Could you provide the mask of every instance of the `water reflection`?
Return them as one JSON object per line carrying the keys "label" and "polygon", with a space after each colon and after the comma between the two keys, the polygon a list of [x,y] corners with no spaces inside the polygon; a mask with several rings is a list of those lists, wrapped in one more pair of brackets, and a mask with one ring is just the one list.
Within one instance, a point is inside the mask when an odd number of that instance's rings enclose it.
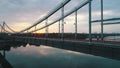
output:
{"label": "water reflection", "polygon": [[[100,57],[98,57],[86,54],[76,52],[65,50],[54,48],[46,46],[41,45],[41,46],[30,45],[25,43],[18,43],[18,42],[13,44],[11,43],[10,45],[10,43],[5,46],[4,50],[6,49],[7,53],[6,51],[6,58],[11,64],[14,68],[120,68],[120,61],[113,60]],[[2,49],[1,46],[0,48]]]}
{"label": "water reflection", "polygon": [[0,41],[0,68],[13,68],[11,64],[7,61],[5,57],[6,55],[6,51],[9,51],[10,50],[10,46],[6,46],[8,45],[6,42],[2,41]]}
{"label": "water reflection", "polygon": [[6,58],[6,51],[10,51],[11,49],[11,47],[16,48],[22,46],[26,46],[26,44],[24,43],[19,43],[21,42],[16,43],[10,42],[4,40],[0,40],[0,68],[14,68],[12,66]]}

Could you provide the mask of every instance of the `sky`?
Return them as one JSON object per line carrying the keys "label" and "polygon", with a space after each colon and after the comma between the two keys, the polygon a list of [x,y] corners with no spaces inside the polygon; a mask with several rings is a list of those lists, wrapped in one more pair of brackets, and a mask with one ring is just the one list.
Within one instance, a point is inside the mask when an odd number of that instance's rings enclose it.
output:
{"label": "sky", "polygon": [[[20,31],[32,25],[41,19],[45,16],[51,11],[60,3],[64,0],[0,0],[0,25],[4,21],[13,29],[17,31]],[[104,17],[105,19],[110,18],[119,18],[120,16],[120,12],[119,14],[120,8],[119,10],[120,0],[104,0]],[[81,33],[88,33],[88,5],[87,5],[80,9],[79,8],[78,15],[78,32]],[[75,31],[75,27],[74,25],[75,21],[75,17],[74,13],[69,16],[65,18],[65,32],[74,33]],[[100,0],[93,0],[92,3],[92,20],[95,20],[100,19]],[[118,25],[105,25],[104,28],[104,32],[107,33],[120,33],[120,24],[116,24]],[[65,7],[65,13],[69,12],[70,11],[76,7],[76,6],[80,4],[85,0],[71,0]],[[60,17],[61,17],[61,10],[60,10],[57,12],[48,19],[48,23],[50,23],[54,21],[56,19]],[[95,33],[99,33],[100,31],[100,23],[94,23],[96,24],[92,24],[92,32]],[[58,32],[58,23],[55,24],[49,27],[49,32],[53,33],[54,32]],[[45,21],[44,20],[43,22],[35,27],[39,28],[45,25]],[[41,30],[37,32],[45,32],[45,29]],[[28,31],[30,31],[35,29],[36,28],[32,28],[32,29]]]}

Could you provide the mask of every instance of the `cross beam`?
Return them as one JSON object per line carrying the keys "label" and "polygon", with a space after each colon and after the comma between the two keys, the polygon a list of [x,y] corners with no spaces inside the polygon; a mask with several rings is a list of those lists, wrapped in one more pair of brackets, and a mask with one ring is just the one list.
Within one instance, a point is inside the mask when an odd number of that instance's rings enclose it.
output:
{"label": "cross beam", "polygon": [[[110,18],[108,19],[103,19],[104,22],[105,21],[113,21],[120,20],[120,18]],[[92,22],[92,23],[101,22],[102,20],[95,20],[93,21]]]}

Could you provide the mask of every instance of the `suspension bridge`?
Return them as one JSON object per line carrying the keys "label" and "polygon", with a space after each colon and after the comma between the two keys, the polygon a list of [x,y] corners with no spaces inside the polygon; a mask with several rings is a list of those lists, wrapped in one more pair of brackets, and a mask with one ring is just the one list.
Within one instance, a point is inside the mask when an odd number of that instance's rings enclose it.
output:
{"label": "suspension bridge", "polygon": [[[113,36],[120,36],[120,33],[104,33],[104,25],[109,25],[120,24],[120,18],[114,18],[104,19],[104,15],[103,12],[104,12],[103,8],[104,8],[103,4],[103,0],[100,0],[100,2],[101,8],[100,6],[101,19],[99,20],[92,20],[92,2],[95,0],[85,0],[75,7],[69,12],[65,13],[65,9],[63,8],[72,0],[65,0],[62,2],[51,11],[45,16],[31,26],[28,27],[20,31],[16,31],[10,27],[4,22],[2,23],[4,24],[0,24],[1,29],[0,38],[7,40],[13,41],[16,42],[22,42],[37,45],[45,45],[59,48],[64,49],[80,52],[81,52],[93,55],[105,57],[115,59],[120,60],[120,40],[105,40],[106,37]],[[88,33],[78,33],[78,11],[85,6],[88,6],[88,17],[89,15],[88,21],[89,29]],[[72,14],[74,14],[75,18],[74,23],[75,28],[72,29],[75,29],[74,33],[65,33],[64,28],[65,21],[64,19],[69,16]],[[101,33],[92,33],[92,24],[94,24],[95,23],[100,23],[101,25]],[[52,22],[48,23],[49,18],[57,12],[60,11],[61,11],[61,15],[57,19]],[[58,33],[49,33],[49,30],[50,26],[56,24],[54,23],[58,23]],[[44,20],[45,25],[41,27],[37,28],[37,24],[38,25],[43,23]],[[42,30],[45,29],[45,33],[35,33],[38,31]],[[30,30],[33,29],[35,30]]]}

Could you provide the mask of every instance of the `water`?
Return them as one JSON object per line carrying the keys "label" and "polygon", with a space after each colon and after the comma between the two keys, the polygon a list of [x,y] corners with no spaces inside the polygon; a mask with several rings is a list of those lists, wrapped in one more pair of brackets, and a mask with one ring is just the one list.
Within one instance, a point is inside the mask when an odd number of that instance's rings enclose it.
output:
{"label": "water", "polygon": [[41,45],[42,46],[33,46],[35,45],[30,46],[28,43],[26,47],[22,46],[18,47],[11,47],[10,51],[7,51],[6,54],[6,58],[11,65],[15,68],[120,68],[120,61],[104,58],[96,56],[80,53],[67,50],[64,50],[50,47]]}

